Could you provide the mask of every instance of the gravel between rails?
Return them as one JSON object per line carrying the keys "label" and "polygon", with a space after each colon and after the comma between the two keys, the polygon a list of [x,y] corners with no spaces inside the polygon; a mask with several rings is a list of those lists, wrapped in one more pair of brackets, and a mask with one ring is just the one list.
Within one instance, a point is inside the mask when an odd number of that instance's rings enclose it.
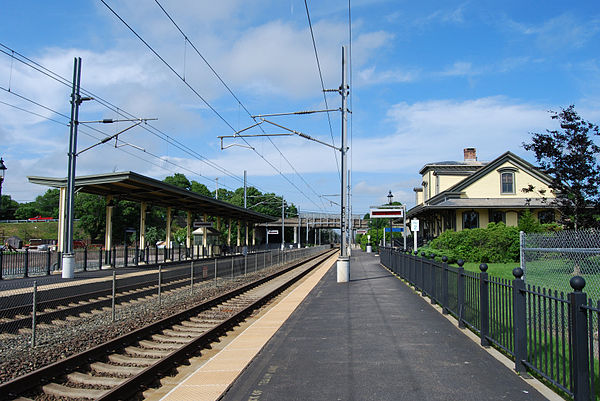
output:
{"label": "gravel between rails", "polygon": [[195,284],[193,297],[188,287],[163,293],[161,306],[158,308],[158,298],[154,297],[122,306],[117,305],[116,321],[112,323],[112,314],[110,309],[92,315],[71,320],[65,320],[48,328],[38,328],[37,333],[36,347],[30,347],[31,334],[26,333],[0,338],[0,383],[3,383],[64,358],[80,352],[159,320],[220,294],[234,289],[245,283],[264,277],[282,269],[286,266],[274,266],[234,279],[219,279],[217,288],[212,280]]}

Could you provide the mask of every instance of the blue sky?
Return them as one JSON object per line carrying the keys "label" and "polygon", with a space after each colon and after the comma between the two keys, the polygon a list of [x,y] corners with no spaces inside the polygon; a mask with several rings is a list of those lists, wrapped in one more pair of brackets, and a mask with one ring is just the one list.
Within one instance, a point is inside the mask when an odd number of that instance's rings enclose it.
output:
{"label": "blue sky", "polygon": [[[159,119],[150,123],[161,132],[136,128],[124,133],[117,149],[113,141],[78,156],[78,175],[130,170],[160,179],[179,171],[213,189],[215,176],[222,187],[237,188],[246,169],[249,183],[264,191],[280,193],[304,211],[338,212],[338,207],[318,195],[340,194],[339,176],[333,150],[295,137],[249,139],[256,151],[237,146],[222,151],[217,137],[247,127],[254,122],[190,46],[198,49],[252,115],[325,108],[303,0],[160,1],[188,38],[187,42],[153,0],[105,1],[131,26],[224,118],[218,117],[99,1],[3,2],[0,40],[6,53],[17,52],[70,80],[75,55],[83,59],[82,87],[135,116]],[[573,104],[586,120],[600,122],[600,9],[596,1],[501,1],[420,1],[352,0],[351,157],[354,213],[366,213],[370,205],[385,203],[388,190],[409,206],[414,204],[413,188],[419,184],[418,170],[428,161],[461,160],[464,147],[476,147],[479,160],[491,160],[509,150],[534,163],[535,159],[520,146],[534,132],[555,128],[548,112]],[[27,101],[22,96],[68,116],[70,88],[1,53],[0,60],[0,153],[9,169],[2,190],[18,201],[29,201],[47,189],[27,183],[26,175],[66,176],[68,134],[67,119]],[[348,1],[308,1],[326,89],[339,87],[341,46],[348,45]],[[326,114],[273,118],[276,122],[328,142],[340,143],[340,113],[331,113],[331,131]],[[77,148],[81,149],[128,126],[123,123],[82,127]],[[88,121],[119,116],[95,100],[82,104],[80,120]],[[330,108],[341,106],[338,94],[326,95]],[[39,114],[31,115],[4,103]],[[185,153],[172,140],[187,146]],[[269,133],[283,132],[274,128],[264,128]],[[214,163],[228,171],[215,171]]]}

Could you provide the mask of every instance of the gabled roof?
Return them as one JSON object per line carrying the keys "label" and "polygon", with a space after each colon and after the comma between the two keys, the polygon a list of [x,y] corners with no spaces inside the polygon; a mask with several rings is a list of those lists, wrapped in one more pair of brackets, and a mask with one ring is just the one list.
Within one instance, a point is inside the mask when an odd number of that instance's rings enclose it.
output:
{"label": "gabled roof", "polygon": [[547,185],[551,185],[552,178],[538,170],[535,166],[509,151],[507,151],[499,157],[488,163],[482,168],[477,171],[446,190],[441,192],[428,200],[428,204],[435,204],[452,195],[454,197],[459,194],[469,186],[491,172],[492,172],[505,163],[510,162],[516,166],[524,170]]}
{"label": "gabled roof", "polygon": [[550,207],[548,203],[538,202],[538,200],[533,199],[528,202],[520,198],[515,198],[503,200],[494,198],[470,199],[464,199],[460,198],[461,193],[469,186],[507,162],[509,162],[538,179],[546,185],[550,185],[552,181],[551,177],[540,171],[533,165],[511,152],[507,151],[472,174],[446,190],[439,193],[426,201],[426,204],[421,204],[411,208],[407,213],[408,218],[426,209],[460,208],[465,207],[469,208],[478,207],[492,208],[496,207],[503,208],[530,207],[543,208]]}

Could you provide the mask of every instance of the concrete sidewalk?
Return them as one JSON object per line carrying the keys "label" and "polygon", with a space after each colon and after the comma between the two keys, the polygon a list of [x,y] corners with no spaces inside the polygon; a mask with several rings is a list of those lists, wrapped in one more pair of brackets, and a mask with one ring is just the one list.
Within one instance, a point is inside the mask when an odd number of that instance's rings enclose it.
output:
{"label": "concrete sidewalk", "polygon": [[222,399],[227,400],[460,400],[546,400],[542,395],[466,336],[422,298],[381,266],[378,257],[354,250],[351,262],[351,283],[337,285],[335,266],[331,269],[235,382]]}

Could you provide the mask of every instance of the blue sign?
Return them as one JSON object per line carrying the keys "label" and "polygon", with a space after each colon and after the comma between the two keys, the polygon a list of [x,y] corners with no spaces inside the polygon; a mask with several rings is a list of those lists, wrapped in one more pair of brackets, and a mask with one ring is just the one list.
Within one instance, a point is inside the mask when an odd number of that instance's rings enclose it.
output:
{"label": "blue sign", "polygon": [[[393,232],[403,232],[403,227],[393,227]],[[389,233],[390,231],[390,227],[386,227],[385,230],[386,233]]]}

